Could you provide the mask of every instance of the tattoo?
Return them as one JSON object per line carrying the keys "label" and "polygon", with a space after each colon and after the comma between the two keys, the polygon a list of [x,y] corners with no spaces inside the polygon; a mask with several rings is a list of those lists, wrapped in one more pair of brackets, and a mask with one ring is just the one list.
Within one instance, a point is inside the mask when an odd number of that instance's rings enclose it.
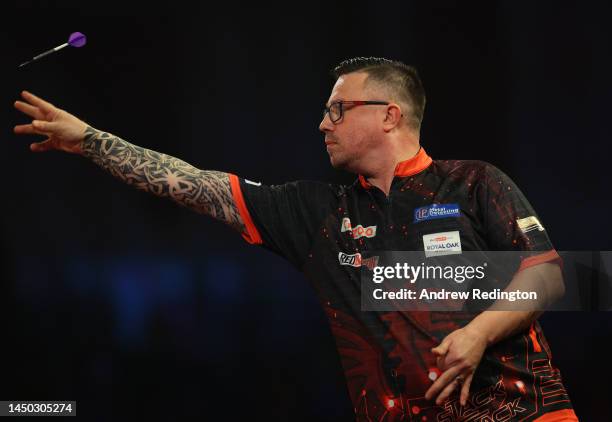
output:
{"label": "tattoo", "polygon": [[179,204],[226,223],[240,232],[244,231],[245,227],[232,196],[228,174],[217,171],[200,170],[177,158],[150,150],[131,144],[116,136],[88,127],[82,145],[83,154],[95,163],[122,181],[139,189],[153,193],[158,196],[170,198]]}

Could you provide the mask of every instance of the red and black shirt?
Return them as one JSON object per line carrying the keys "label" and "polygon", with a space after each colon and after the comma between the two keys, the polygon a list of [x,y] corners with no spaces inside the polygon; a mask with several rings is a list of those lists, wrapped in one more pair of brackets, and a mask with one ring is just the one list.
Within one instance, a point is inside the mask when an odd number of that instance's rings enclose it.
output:
{"label": "red and black shirt", "polygon": [[[490,164],[480,161],[432,160],[422,147],[414,157],[397,165],[388,197],[361,175],[350,187],[304,180],[269,187],[230,174],[233,196],[246,227],[243,237],[249,243],[261,245],[285,258],[306,275],[314,287],[327,314],[343,366],[357,420],[414,421],[512,420],[531,421],[553,411],[571,412],[571,402],[561,381],[559,370],[552,365],[550,351],[539,324],[535,321],[529,330],[506,339],[487,349],[473,378],[468,405],[461,409],[456,393],[440,406],[424,399],[424,394],[440,373],[430,349],[438,345],[445,336],[469,323],[475,314],[458,312],[362,311],[360,305],[360,265],[365,265],[360,255],[366,251],[423,250],[424,235],[446,232],[459,232],[462,251],[530,251],[532,256],[522,261],[521,268],[560,259],[530,204],[509,177]],[[458,210],[444,218],[416,219],[417,211],[445,204],[458,205]],[[537,230],[526,230],[520,221],[539,226]]]}

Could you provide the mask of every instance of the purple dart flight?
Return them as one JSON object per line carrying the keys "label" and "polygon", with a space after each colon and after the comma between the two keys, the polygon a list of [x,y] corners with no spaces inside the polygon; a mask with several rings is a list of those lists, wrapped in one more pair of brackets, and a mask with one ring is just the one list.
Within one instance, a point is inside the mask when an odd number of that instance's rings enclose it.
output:
{"label": "purple dart flight", "polygon": [[81,47],[85,45],[87,40],[85,35],[79,32],[75,32],[70,34],[68,42],[35,56],[32,60],[25,62],[18,66],[19,68],[24,66],[32,62],[64,48],[69,45],[73,47]]}

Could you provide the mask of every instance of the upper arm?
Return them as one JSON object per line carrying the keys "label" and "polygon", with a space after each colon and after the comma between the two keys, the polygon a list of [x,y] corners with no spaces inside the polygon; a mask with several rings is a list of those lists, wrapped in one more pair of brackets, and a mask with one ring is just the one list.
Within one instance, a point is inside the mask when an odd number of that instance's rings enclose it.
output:
{"label": "upper arm", "polygon": [[484,207],[485,223],[487,235],[487,242],[492,250],[519,251],[546,251],[554,249],[547,233],[540,221],[535,211],[527,199],[516,185],[505,173],[491,165],[487,165],[485,173],[485,188],[482,192],[482,206]]}
{"label": "upper arm", "polygon": [[485,217],[487,237],[487,243],[490,250],[503,251],[520,251],[521,261],[519,271],[545,262],[552,262],[562,265],[561,259],[550,240],[548,234],[530,203],[513,181],[504,172],[490,165],[486,165],[485,188],[481,191]]}
{"label": "upper arm", "polygon": [[243,225],[242,237],[251,244],[259,244],[289,260],[297,268],[301,268],[303,262],[310,250],[315,232],[320,227],[324,219],[334,207],[337,202],[336,189],[331,185],[319,182],[307,181],[298,181],[290,182],[280,185],[262,185],[230,174],[231,186],[235,204],[242,219]]}
{"label": "upper arm", "polygon": [[234,175],[218,171],[201,170],[191,196],[187,198],[182,198],[185,205],[190,206],[200,213],[208,215],[228,225],[242,234],[245,230],[245,225],[237,204],[232,190],[230,178]]}

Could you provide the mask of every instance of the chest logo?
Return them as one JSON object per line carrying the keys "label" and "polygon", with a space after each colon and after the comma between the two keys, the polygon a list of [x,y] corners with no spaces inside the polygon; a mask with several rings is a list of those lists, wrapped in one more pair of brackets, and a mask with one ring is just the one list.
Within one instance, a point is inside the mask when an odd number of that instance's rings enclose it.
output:
{"label": "chest logo", "polygon": [[423,240],[425,255],[426,257],[457,254],[462,254],[460,235],[459,231],[453,231],[451,232],[446,232],[424,235]]}
{"label": "chest logo", "polygon": [[435,204],[427,206],[416,208],[414,211],[414,222],[417,223],[423,221],[442,218],[455,217],[460,217],[460,210],[459,205],[455,203],[449,204]]}
{"label": "chest logo", "polygon": [[341,228],[341,232],[350,232],[351,237],[354,239],[358,239],[362,237],[371,238],[376,236],[376,230],[377,226],[373,226],[363,227],[361,224],[353,228],[350,219],[346,217],[342,219]]}

